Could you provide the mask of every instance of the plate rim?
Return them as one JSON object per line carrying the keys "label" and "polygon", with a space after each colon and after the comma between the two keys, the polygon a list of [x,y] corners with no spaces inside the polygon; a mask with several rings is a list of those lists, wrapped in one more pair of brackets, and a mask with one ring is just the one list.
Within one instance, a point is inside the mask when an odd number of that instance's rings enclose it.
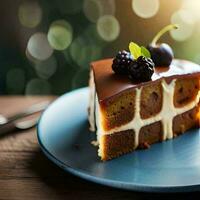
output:
{"label": "plate rim", "polygon": [[167,193],[184,192],[189,192],[200,191],[200,183],[198,184],[193,184],[174,186],[166,186],[152,185],[138,184],[134,182],[132,183],[128,183],[123,181],[113,180],[96,176],[91,175],[86,172],[83,170],[75,168],[63,162],[54,156],[44,145],[40,136],[41,134],[39,128],[40,125],[44,115],[51,107],[52,106],[62,98],[67,98],[67,97],[85,90],[86,92],[89,88],[88,87],[85,87],[77,89],[68,92],[60,96],[50,104],[46,110],[42,113],[38,121],[38,123],[36,129],[38,142],[41,149],[47,158],[59,167],[65,171],[70,173],[85,180],[96,183],[102,185],[125,190],[144,192],[149,192],[162,193],[169,192]]}

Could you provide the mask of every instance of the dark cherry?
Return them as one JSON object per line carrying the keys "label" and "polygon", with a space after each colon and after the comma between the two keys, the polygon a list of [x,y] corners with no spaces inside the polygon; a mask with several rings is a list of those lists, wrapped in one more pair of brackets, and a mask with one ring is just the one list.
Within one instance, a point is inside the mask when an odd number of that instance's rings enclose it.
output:
{"label": "dark cherry", "polygon": [[174,24],[170,24],[162,29],[162,30],[158,32],[152,41],[151,44],[148,45],[147,48],[150,52],[151,53],[151,57],[154,63],[155,63],[155,67],[158,66],[162,66],[166,67],[170,66],[171,63],[174,57],[174,54],[172,49],[169,45],[165,43],[157,44],[157,42],[163,34],[164,34],[169,31],[173,29],[177,29],[178,27],[178,26]]}
{"label": "dark cherry", "polygon": [[163,66],[167,67],[170,66],[171,63],[174,57],[174,54],[172,49],[169,45],[165,43],[160,43],[162,44],[158,44],[154,46],[150,45],[147,46],[147,48],[150,52],[151,53],[151,57],[156,67],[157,66]]}

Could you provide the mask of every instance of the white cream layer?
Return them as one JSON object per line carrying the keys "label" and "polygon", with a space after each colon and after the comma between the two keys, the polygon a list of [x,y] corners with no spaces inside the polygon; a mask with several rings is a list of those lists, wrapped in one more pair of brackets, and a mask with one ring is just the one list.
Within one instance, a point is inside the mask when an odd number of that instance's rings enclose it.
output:
{"label": "white cream layer", "polygon": [[89,109],[90,109],[88,114],[88,118],[90,126],[90,131],[95,131],[95,92],[96,94],[95,90],[94,77],[92,69],[90,72],[90,77],[89,84],[90,90],[89,105]]}
{"label": "white cream layer", "polygon": [[[101,141],[101,136],[108,134],[112,134],[116,132],[128,130],[132,130],[131,129],[135,131],[135,148],[137,148],[139,144],[139,135],[140,129],[144,126],[149,125],[156,122],[161,121],[163,125],[163,140],[169,139],[173,138],[173,121],[174,117],[178,115],[186,112],[192,109],[196,106],[197,106],[200,99],[200,90],[195,100],[181,108],[176,108],[174,105],[174,99],[173,101],[174,96],[175,84],[176,80],[175,79],[169,84],[167,84],[165,80],[162,80],[161,85],[162,83],[163,91],[163,102],[161,111],[155,116],[151,118],[145,119],[141,119],[140,114],[140,102],[142,87],[140,89],[136,89],[135,115],[133,119],[133,120],[126,124],[116,128],[110,129],[112,130],[106,131],[104,130],[102,125],[103,119],[103,117],[101,113],[97,95],[96,96],[96,113],[95,111],[97,130],[97,139],[100,145],[99,147],[102,148]],[[99,149],[99,156],[101,156],[102,149]]]}

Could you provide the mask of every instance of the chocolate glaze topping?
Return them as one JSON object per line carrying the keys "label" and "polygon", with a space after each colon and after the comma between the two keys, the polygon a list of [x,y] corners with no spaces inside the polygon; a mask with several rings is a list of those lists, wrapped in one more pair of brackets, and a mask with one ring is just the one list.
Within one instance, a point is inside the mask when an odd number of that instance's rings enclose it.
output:
{"label": "chocolate glaze topping", "polygon": [[93,70],[94,74],[94,79],[97,93],[99,101],[100,102],[117,94],[127,89],[135,88],[137,87],[138,88],[144,85],[149,84],[153,81],[159,81],[159,80],[164,78],[167,82],[169,82],[173,79],[178,77],[193,76],[199,76],[200,78],[200,66],[196,64],[189,61],[183,60],[174,59],[172,63],[169,67],[156,67],[154,73],[152,77],[152,81],[146,82],[134,82],[130,80],[129,80],[128,76],[115,74],[112,70],[112,60],[114,59],[104,59],[106,60],[102,60],[91,63],[91,66]]}

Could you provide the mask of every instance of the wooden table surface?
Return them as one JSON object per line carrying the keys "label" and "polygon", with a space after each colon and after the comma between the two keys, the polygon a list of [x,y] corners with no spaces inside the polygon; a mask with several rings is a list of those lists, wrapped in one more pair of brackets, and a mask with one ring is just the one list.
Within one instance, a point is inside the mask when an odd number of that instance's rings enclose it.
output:
{"label": "wooden table surface", "polygon": [[[36,131],[34,128],[27,131],[7,134],[7,135],[0,138],[0,199],[13,200],[17,199],[22,200],[35,199],[33,200],[42,199],[49,199],[47,200],[56,199],[56,200],[63,199],[96,199],[94,200],[103,199],[113,199],[117,200],[128,199],[170,199],[175,196],[175,194],[159,194],[141,193],[130,191],[124,191],[119,189],[115,189],[103,186],[83,180],[65,172],[50,162],[41,151],[37,141]],[[0,113],[7,116],[15,113],[34,103],[40,102],[48,99],[52,100],[56,97],[37,97],[1,96],[0,99]],[[186,199],[188,198],[193,199],[197,193],[188,193],[184,194],[176,194],[176,200],[177,199]]]}

